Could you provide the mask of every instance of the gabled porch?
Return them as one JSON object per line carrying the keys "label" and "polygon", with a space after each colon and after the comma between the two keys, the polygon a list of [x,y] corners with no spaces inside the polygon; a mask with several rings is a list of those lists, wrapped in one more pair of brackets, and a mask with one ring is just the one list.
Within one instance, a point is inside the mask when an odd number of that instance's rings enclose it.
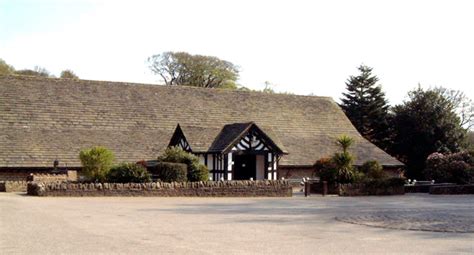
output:
{"label": "gabled porch", "polygon": [[268,128],[265,132],[253,122],[247,123],[237,123],[225,125],[223,128],[210,128],[194,127],[190,126],[182,127],[178,124],[168,146],[178,146],[185,150],[198,156],[202,164],[206,165],[210,172],[209,180],[262,180],[266,179],[271,180],[275,180],[278,178],[277,173],[278,163],[281,157],[286,153],[278,139],[273,134]]}

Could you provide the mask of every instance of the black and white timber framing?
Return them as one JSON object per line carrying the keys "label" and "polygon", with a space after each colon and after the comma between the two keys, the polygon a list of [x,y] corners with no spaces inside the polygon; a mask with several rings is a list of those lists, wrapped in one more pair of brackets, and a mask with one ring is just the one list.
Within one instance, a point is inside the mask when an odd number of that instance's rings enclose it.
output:
{"label": "black and white timber framing", "polygon": [[181,127],[178,125],[173,136],[168,146],[178,146],[186,151],[194,154],[199,157],[200,163],[206,165],[210,174],[209,179],[217,181],[220,180],[234,180],[236,177],[235,171],[244,171],[235,164],[235,158],[241,155],[250,155],[245,158],[256,161],[251,162],[255,169],[245,169],[245,171],[255,171],[249,175],[254,177],[255,179],[260,180],[266,179],[270,180],[274,180],[278,179],[277,170],[279,160],[284,153],[255,123],[251,122],[238,134],[221,134],[227,130],[224,127],[216,138],[225,140],[223,141],[214,141],[211,145],[219,144],[218,148],[211,147],[206,151],[193,151],[193,143],[188,141]]}

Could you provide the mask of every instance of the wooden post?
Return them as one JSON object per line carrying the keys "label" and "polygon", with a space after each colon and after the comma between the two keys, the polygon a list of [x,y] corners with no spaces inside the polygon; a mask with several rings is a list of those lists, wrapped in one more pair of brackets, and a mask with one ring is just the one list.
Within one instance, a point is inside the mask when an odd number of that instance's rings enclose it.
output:
{"label": "wooden post", "polygon": [[327,181],[323,181],[322,184],[323,188],[322,186],[322,196],[323,196],[327,195],[328,191],[328,188]]}
{"label": "wooden post", "polygon": [[304,184],[304,189],[305,197],[309,196],[310,194],[310,185],[309,181],[305,181]]}

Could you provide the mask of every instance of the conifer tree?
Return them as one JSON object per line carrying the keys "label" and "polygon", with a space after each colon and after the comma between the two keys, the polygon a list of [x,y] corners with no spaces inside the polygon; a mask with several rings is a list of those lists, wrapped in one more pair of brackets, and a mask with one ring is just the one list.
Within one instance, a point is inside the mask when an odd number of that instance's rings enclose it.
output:
{"label": "conifer tree", "polygon": [[377,76],[372,74],[372,68],[362,65],[358,67],[360,74],[356,76],[350,76],[346,83],[346,88],[347,92],[343,94],[341,107],[354,126],[361,134],[364,137],[378,146],[383,149],[387,149],[390,141],[389,134],[387,117],[388,117],[388,106],[385,95],[382,91],[381,86],[377,84],[378,80]]}

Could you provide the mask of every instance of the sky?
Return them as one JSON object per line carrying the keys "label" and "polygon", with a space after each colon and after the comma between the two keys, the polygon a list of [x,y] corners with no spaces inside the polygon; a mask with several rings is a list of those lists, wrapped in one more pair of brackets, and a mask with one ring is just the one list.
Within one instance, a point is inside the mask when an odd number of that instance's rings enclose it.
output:
{"label": "sky", "polygon": [[29,0],[0,0],[0,58],[17,69],[31,68],[41,66],[58,76],[62,69],[71,69],[82,79],[120,81],[146,83],[161,83],[159,77],[149,71],[146,60],[149,56],[166,51],[184,51],[195,54],[216,56],[240,66],[239,84],[254,89],[263,89],[266,81],[270,82],[276,91],[307,95],[329,96],[338,100],[344,90],[347,78],[358,73],[357,66],[364,64],[374,68],[373,72],[377,75],[390,103],[397,104],[406,99],[407,92],[420,85],[425,88],[440,86],[463,91],[473,100],[474,94],[472,74],[474,70],[474,1],[424,1],[420,0],[376,1],[358,0],[305,1],[295,0],[281,1],[211,0],[189,1],[180,0],[166,1],[129,1]]}

